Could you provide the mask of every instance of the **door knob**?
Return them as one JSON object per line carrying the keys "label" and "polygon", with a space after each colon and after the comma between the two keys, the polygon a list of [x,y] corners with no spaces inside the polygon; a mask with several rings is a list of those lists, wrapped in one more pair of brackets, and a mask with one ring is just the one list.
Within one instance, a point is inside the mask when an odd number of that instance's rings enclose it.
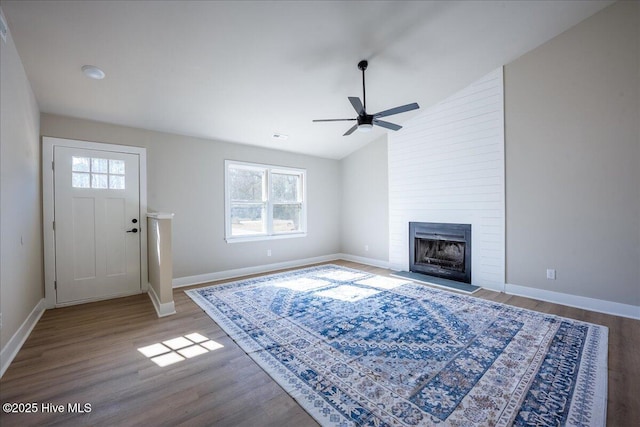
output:
{"label": "door knob", "polygon": [[133,228],[133,229],[127,231],[127,233],[137,233],[138,231],[138,229],[137,228]]}

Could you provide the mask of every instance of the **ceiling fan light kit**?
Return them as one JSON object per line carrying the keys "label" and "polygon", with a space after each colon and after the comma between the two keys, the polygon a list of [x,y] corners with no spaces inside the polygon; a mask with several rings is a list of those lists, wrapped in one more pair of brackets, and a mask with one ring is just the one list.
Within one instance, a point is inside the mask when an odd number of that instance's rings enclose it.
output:
{"label": "ceiling fan light kit", "polygon": [[93,79],[99,80],[103,79],[106,75],[103,70],[95,66],[91,65],[85,65],[82,67],[82,71],[85,76],[90,78]]}
{"label": "ceiling fan light kit", "polygon": [[368,61],[363,60],[358,63],[358,67],[362,72],[363,100],[357,97],[347,97],[358,115],[358,118],[342,119],[317,119],[312,122],[350,121],[358,122],[346,132],[343,136],[351,135],[356,129],[360,132],[370,132],[374,125],[382,127],[396,131],[402,128],[402,126],[381,120],[379,118],[397,114],[413,110],[418,109],[419,105],[415,103],[408,104],[379,112],[374,114],[367,114],[366,109],[366,97],[365,72],[368,66]]}

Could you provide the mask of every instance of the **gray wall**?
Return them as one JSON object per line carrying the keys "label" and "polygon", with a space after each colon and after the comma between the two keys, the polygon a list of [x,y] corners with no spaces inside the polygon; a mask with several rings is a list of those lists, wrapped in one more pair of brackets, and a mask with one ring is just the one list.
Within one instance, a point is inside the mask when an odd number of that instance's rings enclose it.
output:
{"label": "gray wall", "polygon": [[[639,54],[640,2],[619,2],[607,8],[545,44],[507,65],[505,71],[507,244],[507,283],[640,306],[640,203]],[[546,280],[546,268],[557,268],[557,281]]]}
{"label": "gray wall", "polygon": [[[176,213],[173,222],[173,276],[178,278],[333,254],[340,252],[339,220],[340,204],[340,169],[338,161],[237,144],[188,137],[48,114],[41,114],[41,134],[44,136],[147,147],[148,189],[148,210]],[[227,244],[224,239],[224,159],[307,168],[308,220],[308,237]],[[272,257],[267,257],[267,249],[272,249]]]}
{"label": "gray wall", "polygon": [[6,44],[0,41],[0,176],[0,311],[2,315],[2,328],[0,332],[0,347],[2,350],[43,297],[43,279],[41,205],[39,123],[39,110],[12,38],[9,33]]}
{"label": "gray wall", "polygon": [[[387,134],[341,160],[340,165],[342,173],[341,232],[341,245],[343,253],[377,260],[387,263],[389,259],[388,173]],[[364,247],[368,245],[368,252]]]}

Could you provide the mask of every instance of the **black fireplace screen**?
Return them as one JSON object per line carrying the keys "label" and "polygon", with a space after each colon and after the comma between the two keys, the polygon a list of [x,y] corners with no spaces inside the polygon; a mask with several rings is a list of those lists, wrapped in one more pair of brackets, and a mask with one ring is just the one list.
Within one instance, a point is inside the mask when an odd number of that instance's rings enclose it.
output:
{"label": "black fireplace screen", "polygon": [[467,283],[471,283],[471,225],[463,224],[409,222],[409,235],[410,271],[449,279]]}
{"label": "black fireplace screen", "polygon": [[417,264],[427,264],[464,273],[465,269],[465,243],[456,241],[436,240],[421,238],[416,238],[415,247],[415,260]]}

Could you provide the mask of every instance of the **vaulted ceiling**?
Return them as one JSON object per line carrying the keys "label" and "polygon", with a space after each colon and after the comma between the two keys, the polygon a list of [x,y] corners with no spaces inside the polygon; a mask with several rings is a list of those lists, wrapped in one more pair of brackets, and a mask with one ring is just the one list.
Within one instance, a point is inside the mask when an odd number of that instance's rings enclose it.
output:
{"label": "vaulted ceiling", "polygon": [[[611,3],[607,1],[160,1],[1,1],[1,6],[42,112],[64,115],[153,130],[274,148],[336,159],[342,158],[388,131],[378,127],[372,132],[341,136],[353,123],[312,123],[312,119],[356,117],[346,96],[361,96],[361,75],[356,64],[362,59],[370,60],[367,72],[367,108],[373,112],[417,101],[423,110],[498,67],[505,64],[564,31]],[[107,73],[104,80],[89,80],[80,71],[84,64],[97,65]],[[387,118],[400,125],[421,110]],[[273,140],[273,133],[287,134],[288,140]]]}

